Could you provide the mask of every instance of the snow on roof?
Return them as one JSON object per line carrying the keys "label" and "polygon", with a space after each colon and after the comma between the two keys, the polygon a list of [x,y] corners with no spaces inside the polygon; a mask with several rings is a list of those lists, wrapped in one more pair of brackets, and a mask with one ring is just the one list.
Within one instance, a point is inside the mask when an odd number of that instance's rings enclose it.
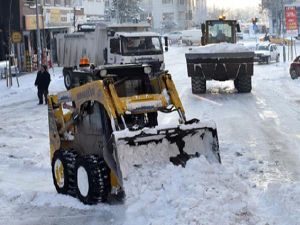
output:
{"label": "snow on roof", "polygon": [[189,49],[190,51],[190,53],[221,53],[240,52],[250,52],[250,50],[248,48],[241,44],[223,43],[220,43],[216,44],[209,44],[205,46],[194,47]]}
{"label": "snow on roof", "polygon": [[158,33],[152,32],[116,32],[116,35],[127,37],[145,37],[160,36]]}

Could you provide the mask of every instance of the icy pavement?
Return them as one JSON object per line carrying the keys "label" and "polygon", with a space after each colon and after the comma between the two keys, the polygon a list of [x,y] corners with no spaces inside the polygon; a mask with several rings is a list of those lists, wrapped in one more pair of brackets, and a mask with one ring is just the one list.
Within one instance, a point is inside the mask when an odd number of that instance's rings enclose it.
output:
{"label": "icy pavement", "polygon": [[[125,182],[127,197],[125,203],[117,205],[99,204],[95,206],[85,206],[74,198],[57,194],[52,181],[49,152],[47,106],[36,106],[38,101],[34,85],[35,73],[19,77],[20,87],[18,88],[14,79],[14,87],[7,89],[5,80],[0,80],[0,208],[0,224],[22,225],[59,224],[71,225],[75,224],[150,225],[231,225],[235,224],[256,225],[300,225],[300,155],[299,151],[300,137],[300,80],[291,80],[288,73],[289,64],[275,63],[268,65],[255,65],[255,74],[253,78],[253,92],[248,94],[237,94],[231,82],[208,82],[208,93],[204,95],[192,95],[190,80],[187,76],[184,53],[188,51],[186,47],[172,47],[166,55],[166,67],[172,75],[189,119],[196,117],[202,120],[214,120],[217,124],[222,161],[222,165],[210,164],[202,158],[190,160],[186,168],[176,167],[170,164],[158,166],[144,166],[133,171]],[[64,89],[61,71],[58,67],[51,76],[50,92],[56,92]],[[176,114],[158,116],[164,125],[176,119]]]}

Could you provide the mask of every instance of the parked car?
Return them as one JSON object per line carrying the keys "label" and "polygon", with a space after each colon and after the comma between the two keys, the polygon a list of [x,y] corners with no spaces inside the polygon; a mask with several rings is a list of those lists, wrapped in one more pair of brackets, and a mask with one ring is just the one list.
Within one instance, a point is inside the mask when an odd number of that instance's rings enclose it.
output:
{"label": "parked car", "polygon": [[164,35],[164,36],[168,37],[168,41],[169,40],[171,44],[178,43],[178,41],[182,39],[183,33],[180,31],[174,31],[169,33],[168,33]]}
{"label": "parked car", "polygon": [[290,75],[292,79],[295,79],[299,77],[300,75],[300,56],[297,56],[291,64],[290,67]]}
{"label": "parked car", "polygon": [[167,36],[171,44],[176,43],[177,43],[180,41],[184,44],[188,45],[199,44],[201,43],[201,36],[202,34],[200,29],[192,29],[188,30],[176,31],[165,34],[164,36]]}
{"label": "parked car", "polygon": [[279,62],[280,56],[280,54],[276,44],[272,44],[268,42],[265,42],[258,44],[256,49],[255,52],[254,61],[261,63],[264,63],[269,64],[270,61],[274,61]]}
{"label": "parked car", "polygon": [[200,29],[191,29],[189,30],[185,30],[181,31],[182,33],[182,42],[187,45],[199,44],[201,43],[201,39],[202,33]]}
{"label": "parked car", "polygon": [[[0,61],[0,79],[2,79],[6,78],[6,74],[8,74],[9,63],[8,60],[6,61]],[[11,72],[13,76],[17,75],[19,72],[19,71],[17,66],[12,65],[11,68]]]}

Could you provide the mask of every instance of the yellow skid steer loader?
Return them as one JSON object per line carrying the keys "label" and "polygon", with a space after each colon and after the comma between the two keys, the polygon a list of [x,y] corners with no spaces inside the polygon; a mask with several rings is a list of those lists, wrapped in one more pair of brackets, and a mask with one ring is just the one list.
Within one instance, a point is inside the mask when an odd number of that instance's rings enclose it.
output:
{"label": "yellow skid steer loader", "polygon": [[[86,74],[92,77],[92,81],[75,88],[48,97],[50,142],[50,152],[54,184],[58,193],[68,194],[79,198],[84,204],[90,204],[124,198],[125,194],[123,182],[124,177],[127,177],[130,171],[146,163],[154,164],[164,162],[171,162],[176,165],[185,166],[188,160],[203,155],[211,162],[221,163],[218,142],[217,131],[214,122],[203,123],[196,119],[186,120],[185,112],[170,74],[166,70],[153,75],[150,65],[112,65],[100,67]],[[180,123],[173,126],[159,126],[157,120],[158,112],[169,113],[177,110]]]}

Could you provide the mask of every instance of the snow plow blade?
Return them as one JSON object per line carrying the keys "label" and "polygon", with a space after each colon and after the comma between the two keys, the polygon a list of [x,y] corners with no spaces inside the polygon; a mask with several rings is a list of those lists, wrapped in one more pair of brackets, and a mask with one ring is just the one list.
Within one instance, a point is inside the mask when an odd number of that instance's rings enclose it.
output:
{"label": "snow plow blade", "polygon": [[217,131],[214,122],[205,123],[201,123],[197,121],[190,124],[178,125],[173,127],[155,128],[145,128],[139,131],[126,131],[114,132],[116,151],[115,150],[117,162],[119,166],[118,170],[119,178],[126,177],[132,168],[140,167],[146,164],[164,163],[171,162],[175,165],[180,165],[184,167],[189,159],[199,157],[203,154],[210,163],[221,163],[221,157],[220,159]]}

